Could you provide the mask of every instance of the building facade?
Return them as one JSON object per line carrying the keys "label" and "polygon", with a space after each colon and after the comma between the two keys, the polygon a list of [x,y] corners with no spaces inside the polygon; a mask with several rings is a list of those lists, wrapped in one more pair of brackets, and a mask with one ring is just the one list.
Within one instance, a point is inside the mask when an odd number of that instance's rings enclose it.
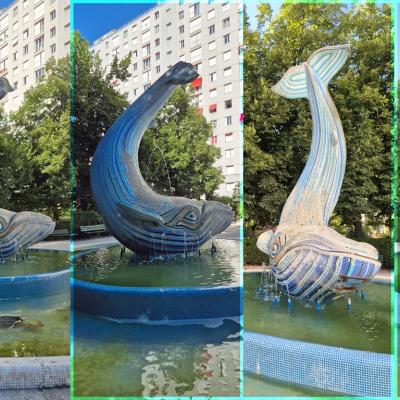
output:
{"label": "building facade", "polygon": [[6,112],[16,111],[23,101],[25,90],[36,84],[45,71],[45,64],[49,58],[53,56],[57,59],[67,56],[70,50],[70,5],[69,0],[17,0],[4,9],[0,10],[0,76],[6,76],[14,90],[7,95],[2,101],[4,108]]}
{"label": "building facade", "polygon": [[242,6],[236,3],[214,4],[196,2],[187,4],[165,3],[153,8],[127,24],[104,35],[93,43],[92,49],[99,54],[104,67],[108,67],[116,54],[120,59],[132,52],[131,75],[128,81],[123,83],[115,81],[115,86],[120,92],[128,94],[129,101],[133,101],[176,62],[183,61],[192,63],[199,72],[200,77],[191,83],[193,101],[198,109],[213,126],[213,135],[210,140],[211,144],[220,147],[221,157],[215,165],[221,169],[224,176],[224,182],[218,189],[218,195],[232,196],[235,187],[240,180],[241,170],[241,137],[242,91],[241,68],[240,61],[242,30],[241,22]]}

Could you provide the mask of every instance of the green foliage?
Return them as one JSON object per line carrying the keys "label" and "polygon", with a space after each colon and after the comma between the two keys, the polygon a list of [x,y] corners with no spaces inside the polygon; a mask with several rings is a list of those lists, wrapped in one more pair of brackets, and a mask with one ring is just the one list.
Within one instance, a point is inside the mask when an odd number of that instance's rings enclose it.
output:
{"label": "green foliage", "polygon": [[212,134],[212,127],[191,103],[190,94],[182,87],[178,87],[169,100],[158,114],[155,120],[155,127],[148,129],[142,140],[139,153],[140,166],[144,179],[152,186],[154,190],[162,194],[182,196],[190,198],[200,198],[204,193],[208,199],[212,196],[219,184],[223,182],[223,178],[219,169],[212,166],[220,155],[220,149],[207,143]]}
{"label": "green foliage", "polygon": [[87,210],[85,211],[79,210],[74,213],[74,219],[75,227],[77,228],[81,226],[87,226],[94,225],[103,224],[103,221],[101,217],[96,211],[92,210]]}
{"label": "green foliage", "polygon": [[389,237],[379,238],[375,238],[365,237],[364,236],[363,241],[368,243],[375,247],[378,251],[379,254],[382,258],[382,268],[387,269],[392,269],[393,267],[392,259],[391,244],[390,239]]}
{"label": "green foliage", "polygon": [[121,114],[128,103],[124,96],[116,91],[112,83],[115,78],[124,81],[130,76],[128,69],[130,58],[130,54],[125,58],[121,60],[114,58],[109,73],[104,70],[98,55],[90,51],[88,42],[82,38],[77,31],[74,37],[74,58],[73,81],[74,85],[73,106],[74,120],[72,124],[72,131],[74,142],[73,154],[74,158],[76,187],[75,192],[75,208],[83,210],[91,209],[95,207],[92,199],[90,185],[90,161],[101,138],[117,117]]}
{"label": "green foliage", "polygon": [[312,126],[309,105],[306,100],[286,100],[272,93],[271,88],[290,67],[306,60],[314,51],[323,46],[350,43],[351,55],[346,65],[330,85],[330,90],[342,121],[347,143],[347,166],[341,194],[335,212],[341,219],[341,224],[352,229],[357,237],[362,235],[361,214],[366,214],[368,220],[385,223],[390,217],[390,133],[392,110],[390,104],[391,63],[390,30],[390,5],[296,4],[283,4],[274,19],[268,4],[261,4],[259,8],[258,29],[252,31],[247,23],[244,32],[246,51],[244,55],[245,109],[246,118],[244,131],[245,207],[246,226],[253,228],[277,224],[283,206],[304,167],[309,152]]}
{"label": "green foliage", "polygon": [[240,198],[239,185],[236,185],[236,186],[233,192],[233,196],[232,197],[226,196],[220,196],[216,195],[212,197],[212,200],[220,202],[225,204],[229,206],[235,213],[235,219],[239,219],[240,217]]}
{"label": "green foliage", "polygon": [[10,201],[13,210],[18,211],[27,209],[43,211],[53,216],[56,220],[68,210],[69,204],[69,69],[67,57],[57,61],[52,57],[46,64],[46,74],[37,85],[26,91],[24,100],[18,111],[11,115],[12,127],[12,147],[17,159],[13,164],[18,174],[11,191]]}
{"label": "green foliage", "polygon": [[251,265],[262,265],[262,263],[269,264],[269,257],[264,253],[259,250],[256,245],[257,239],[253,237],[248,237],[244,238],[244,254],[245,258],[244,260],[244,264]]}

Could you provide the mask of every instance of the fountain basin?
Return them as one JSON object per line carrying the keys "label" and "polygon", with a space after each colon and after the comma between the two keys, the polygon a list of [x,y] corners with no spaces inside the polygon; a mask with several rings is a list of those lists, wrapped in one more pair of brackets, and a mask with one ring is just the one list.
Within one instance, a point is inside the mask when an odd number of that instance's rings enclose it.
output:
{"label": "fountain basin", "polygon": [[215,240],[218,250],[214,258],[204,249],[201,257],[175,258],[150,264],[132,259],[132,255],[127,254],[120,258],[121,246],[103,249],[75,258],[73,286],[74,300],[74,308],[79,311],[108,318],[147,321],[191,320],[232,317],[241,315],[241,298],[239,258],[239,247],[237,241],[227,240]]}

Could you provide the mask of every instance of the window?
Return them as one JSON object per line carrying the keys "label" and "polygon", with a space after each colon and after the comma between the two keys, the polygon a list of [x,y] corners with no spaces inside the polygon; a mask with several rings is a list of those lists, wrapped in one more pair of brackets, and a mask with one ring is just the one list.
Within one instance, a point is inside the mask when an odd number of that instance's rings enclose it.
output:
{"label": "window", "polygon": [[229,17],[224,19],[223,18],[222,24],[223,28],[226,28],[230,26],[230,19]]}
{"label": "window", "polygon": [[189,12],[189,18],[192,18],[200,14],[200,3],[196,3],[191,6],[190,5]]}
{"label": "window", "polygon": [[201,27],[201,17],[200,17],[191,21],[189,25],[189,32],[192,33],[200,29]]}
{"label": "window", "polygon": [[138,54],[137,50],[134,50],[132,53],[132,57],[135,58],[137,58]]}
{"label": "window", "polygon": [[14,23],[13,26],[13,31],[16,31],[18,28],[18,21]]}
{"label": "window", "polygon": [[150,68],[151,66],[150,57],[148,58],[143,60],[143,70],[151,69]]}
{"label": "window", "polygon": [[14,54],[13,52],[13,61],[17,61],[18,53],[19,52],[15,52]]}
{"label": "window", "polygon": [[202,64],[201,62],[199,63],[193,65],[193,66],[198,73],[200,73],[202,70]]}
{"label": "window", "polygon": [[194,96],[194,103],[196,107],[201,107],[203,104],[203,98],[202,94],[197,94],[199,95]]}
{"label": "window", "polygon": [[25,9],[28,5],[28,0],[24,0],[23,3],[23,8]]}
{"label": "window", "polygon": [[56,44],[52,44],[50,47],[50,50],[51,54],[55,54],[56,52]]}
{"label": "window", "polygon": [[235,173],[235,167],[232,165],[228,165],[230,166],[226,166],[226,175],[230,175]]}
{"label": "window", "polygon": [[147,45],[143,47],[142,48],[142,55],[143,57],[151,55],[150,54],[150,44]]}
{"label": "window", "polygon": [[137,63],[134,63],[133,66],[133,71],[136,71],[137,69]]}
{"label": "window", "polygon": [[217,120],[211,120],[210,122],[211,126],[215,129],[217,126]]}
{"label": "window", "polygon": [[156,20],[159,19],[159,11],[156,11],[154,15],[154,16]]}
{"label": "window", "polygon": [[179,34],[183,34],[184,32],[184,25],[180,25],[182,26],[179,26]]}
{"label": "window", "polygon": [[125,42],[123,45],[123,49],[126,50],[128,49],[128,42]]}
{"label": "window", "polygon": [[190,47],[192,48],[197,46],[201,44],[201,32],[198,32],[190,37]]}
{"label": "window", "polygon": [[44,15],[45,7],[44,9],[45,4],[44,2],[39,5],[35,7],[34,12],[34,19],[36,19]]}
{"label": "window", "polygon": [[133,83],[137,83],[138,81],[138,76],[134,76],[133,79]]}
{"label": "window", "polygon": [[186,60],[185,55],[186,54],[181,54],[179,57],[179,61],[185,61]]}
{"label": "window", "polygon": [[44,47],[44,36],[41,37],[35,40],[35,52],[37,52],[43,49]]}
{"label": "window", "polygon": [[7,56],[9,52],[8,47],[8,45],[4,46],[4,47],[0,49],[0,59],[2,59]]}
{"label": "window", "polygon": [[23,31],[23,38],[24,40],[28,38],[29,36],[29,30],[27,29]]}
{"label": "window", "polygon": [[6,42],[8,39],[8,30],[3,31],[0,35],[0,42]]}
{"label": "window", "polygon": [[222,12],[225,12],[230,9],[230,4],[228,3],[224,3],[222,6]]}
{"label": "window", "polygon": [[217,136],[215,135],[214,134],[211,138],[211,143],[212,145],[216,145],[217,143]]}
{"label": "window", "polygon": [[42,21],[37,22],[34,26],[34,34],[35,36],[44,32],[44,19],[40,20]]}
{"label": "window", "polygon": [[190,55],[190,59],[192,63],[193,62],[200,59],[202,54],[202,49],[201,47],[191,51]]}
{"label": "window", "polygon": [[155,45],[156,47],[160,45],[160,39],[159,38],[155,40]]}
{"label": "window", "polygon": [[18,81],[17,81],[12,84],[14,85],[12,85],[14,90],[16,90],[18,86]]}
{"label": "window", "polygon": [[208,27],[209,35],[211,35],[215,33],[215,25],[212,25]]}
{"label": "window", "polygon": [[28,82],[28,76],[24,76],[23,80],[23,84],[26,85]]}
{"label": "window", "polygon": [[13,10],[13,15],[15,18],[18,14],[18,7],[15,7]]}
{"label": "window", "polygon": [[138,42],[138,38],[136,37],[132,39],[132,45],[135,46],[136,46]]}
{"label": "window", "polygon": [[120,53],[119,48],[115,48],[117,49],[113,49],[112,53],[113,55],[113,57],[118,57]]}
{"label": "window", "polygon": [[167,27],[171,26],[171,22],[168,22],[166,25]]}
{"label": "window", "polygon": [[132,32],[133,34],[137,32],[137,25],[133,25],[132,28]]}
{"label": "window", "polygon": [[224,52],[223,55],[223,60],[226,61],[231,59],[231,50]]}
{"label": "window", "polygon": [[54,20],[56,17],[56,10],[52,10],[50,14],[50,20]]}
{"label": "window", "polygon": [[209,66],[213,66],[216,65],[216,58],[215,56],[209,59]]}
{"label": "window", "polygon": [[37,82],[42,76],[44,76],[45,71],[43,67],[41,68],[36,71],[35,72],[35,76]]}
{"label": "window", "polygon": [[160,60],[160,52],[158,52],[154,55],[156,56],[156,60]]}
{"label": "window", "polygon": [[3,71],[7,69],[8,58],[7,60],[7,58],[5,59],[4,60],[0,62],[0,71]]}
{"label": "window", "polygon": [[216,48],[216,43],[217,42],[213,41],[209,43],[208,46],[209,51],[215,50]]}
{"label": "window", "polygon": [[182,20],[184,17],[184,11],[183,10],[179,12],[178,17],[179,15],[179,20]]}
{"label": "window", "polygon": [[225,133],[225,142],[228,143],[232,142],[233,140],[233,133],[231,132],[229,133]]}
{"label": "window", "polygon": [[161,69],[160,66],[156,66],[156,72],[157,74],[160,73]]}
{"label": "window", "polygon": [[229,116],[225,117],[225,125],[228,126],[232,125],[232,116]]}
{"label": "window", "polygon": [[6,16],[0,20],[0,30],[2,30],[6,28],[7,28],[8,24],[8,16]]}
{"label": "window", "polygon": [[210,82],[212,82],[216,81],[217,77],[217,73],[215,72],[213,72],[209,74],[209,78]]}
{"label": "window", "polygon": [[43,55],[44,53],[42,52],[40,53],[35,55],[34,60],[34,67],[37,68],[42,66],[43,64]]}
{"label": "window", "polygon": [[112,48],[114,48],[118,47],[119,43],[119,36],[117,36],[113,38],[112,41]]}
{"label": "window", "polygon": [[128,36],[128,30],[125,30],[123,33],[123,37],[125,40]]}
{"label": "window", "polygon": [[215,98],[217,95],[217,89],[211,89],[209,92],[209,97],[211,98]]}
{"label": "window", "polygon": [[229,149],[225,150],[225,158],[230,159],[228,158],[233,158],[234,156],[234,149]]}
{"label": "window", "polygon": [[50,29],[50,37],[54,37],[56,34],[56,28],[54,27]]}
{"label": "window", "polygon": [[227,83],[229,84],[224,85],[224,93],[228,93],[232,92],[232,83]]}
{"label": "window", "polygon": [[23,55],[26,55],[28,52],[29,51],[28,44],[24,46],[23,49]]}
{"label": "window", "polygon": [[230,67],[228,67],[224,69],[224,73],[223,76],[226,77],[230,77],[232,74],[232,68]]}
{"label": "window", "polygon": [[29,14],[25,14],[23,17],[23,24],[27,23],[29,20]]}
{"label": "window", "polygon": [[229,182],[231,183],[226,183],[226,190],[229,192],[233,192],[235,188],[235,185],[237,185],[233,182]]}
{"label": "window", "polygon": [[15,36],[12,40],[12,46],[14,47],[18,45],[18,36]]}
{"label": "window", "polygon": [[159,25],[156,25],[154,29],[154,33],[159,33]]}
{"label": "window", "polygon": [[23,64],[23,70],[27,70],[29,67],[29,61],[25,61]]}
{"label": "window", "polygon": [[211,113],[215,113],[217,110],[217,104],[212,104],[210,105],[209,106],[209,112]]}
{"label": "window", "polygon": [[225,105],[225,109],[229,109],[232,108],[232,101],[230,98],[228,101],[227,99],[224,103]]}
{"label": "window", "polygon": [[150,82],[151,78],[151,71],[147,71],[143,73],[143,83],[147,83]]}
{"label": "window", "polygon": [[144,85],[143,90],[144,88],[144,92],[145,91],[150,88],[151,84],[152,83],[147,83],[149,84]]}
{"label": "window", "polygon": [[208,20],[214,18],[216,14],[215,13],[215,9],[208,11]]}
{"label": "window", "polygon": [[142,34],[142,43],[149,41],[151,38],[151,31],[149,30],[147,31],[146,32]]}
{"label": "window", "polygon": [[150,26],[151,20],[150,22],[150,17],[148,17],[143,20],[142,20],[141,24],[142,30],[143,31],[147,29],[151,27]]}
{"label": "window", "polygon": [[184,40],[180,40],[182,41],[179,41],[179,47],[180,49],[184,48]]}
{"label": "window", "polygon": [[228,44],[230,41],[230,34],[227,34],[223,36],[224,44]]}
{"label": "window", "polygon": [[108,49],[109,48],[109,44],[108,40],[105,44],[105,48]]}

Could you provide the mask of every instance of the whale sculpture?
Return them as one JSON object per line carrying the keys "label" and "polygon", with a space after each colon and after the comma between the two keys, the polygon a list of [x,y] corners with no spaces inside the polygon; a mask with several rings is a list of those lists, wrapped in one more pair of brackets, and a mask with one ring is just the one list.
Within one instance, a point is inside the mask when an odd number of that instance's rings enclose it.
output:
{"label": "whale sculpture", "polygon": [[307,61],[300,65],[289,69],[283,77],[272,89],[275,93],[288,99],[306,98],[310,102],[313,125],[311,146],[308,159],[300,177],[284,206],[278,227],[273,231],[267,231],[260,235],[257,242],[258,248],[269,255],[272,271],[281,289],[293,297],[308,301],[321,302],[338,298],[362,285],[378,272],[381,264],[378,260],[378,252],[373,246],[346,238],[328,226],[329,221],[338,199],[344,175],[346,162],[346,150],[345,139],[339,115],[327,88],[329,82],[346,62],[349,52],[349,45],[323,47],[311,55]]}
{"label": "whale sculpture", "polygon": [[[0,261],[3,261],[20,251],[25,249],[33,244],[42,240],[54,230],[55,224],[50,218],[40,213],[28,212],[24,212],[16,213],[0,208]],[[0,77],[0,99],[4,98],[8,92],[13,90],[6,77]]]}
{"label": "whale sculpture", "polygon": [[138,158],[138,152],[141,139],[145,131],[149,126],[156,114],[172,94],[177,85],[189,83],[199,75],[192,65],[184,62],[178,62],[164,74],[134,102],[130,105],[108,130],[96,149],[91,166],[91,189],[98,210],[111,233],[125,246],[138,254],[150,256],[193,252],[214,235],[220,233],[230,225],[234,214],[228,206],[214,201],[197,201],[186,198],[160,195],[151,190],[140,173]]}

